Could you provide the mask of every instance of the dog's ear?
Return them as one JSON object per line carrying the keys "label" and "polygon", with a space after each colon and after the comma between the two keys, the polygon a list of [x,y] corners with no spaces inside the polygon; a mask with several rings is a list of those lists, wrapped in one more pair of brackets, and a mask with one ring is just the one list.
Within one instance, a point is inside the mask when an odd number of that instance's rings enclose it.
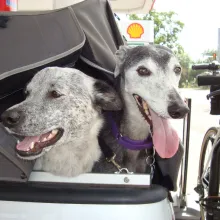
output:
{"label": "dog's ear", "polygon": [[122,109],[122,103],[121,99],[114,88],[103,81],[99,80],[97,80],[94,84],[94,104],[100,107],[104,110],[114,111],[118,111]]}
{"label": "dog's ear", "polygon": [[128,52],[130,48],[131,47],[127,46],[123,45],[124,46],[120,46],[119,49],[120,50],[117,50],[115,54],[116,60],[116,65],[114,73],[115,79],[120,73],[120,68],[122,64],[123,64],[128,54]]}

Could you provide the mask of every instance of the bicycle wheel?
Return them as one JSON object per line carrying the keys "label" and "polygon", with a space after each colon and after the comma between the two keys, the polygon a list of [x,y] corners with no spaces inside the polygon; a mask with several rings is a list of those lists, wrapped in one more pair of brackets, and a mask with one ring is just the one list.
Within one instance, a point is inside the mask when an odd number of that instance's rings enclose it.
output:
{"label": "bicycle wheel", "polygon": [[[198,183],[200,184],[204,183],[203,180],[205,181],[207,181],[203,178],[205,174],[207,179],[209,178],[209,174],[208,170],[210,165],[207,166],[207,163],[210,163],[211,155],[210,155],[212,151],[213,144],[216,138],[218,131],[219,128],[216,127],[212,127],[208,129],[203,139],[203,140],[200,153],[199,167],[198,178]],[[205,168],[206,165],[206,170],[204,170]],[[206,172],[206,174],[203,173]],[[206,183],[207,185],[209,184],[207,183]]]}

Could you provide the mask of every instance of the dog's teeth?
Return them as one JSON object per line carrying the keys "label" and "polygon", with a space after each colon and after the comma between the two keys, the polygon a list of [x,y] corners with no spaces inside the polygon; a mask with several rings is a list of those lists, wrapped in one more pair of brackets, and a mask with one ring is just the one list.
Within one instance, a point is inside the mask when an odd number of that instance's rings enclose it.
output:
{"label": "dog's teeth", "polygon": [[148,110],[148,106],[146,102],[144,100],[143,105],[144,110]]}
{"label": "dog's teeth", "polygon": [[34,147],[34,142],[31,142],[30,149],[33,149]]}
{"label": "dog's teeth", "polygon": [[55,136],[51,133],[47,138],[47,140],[53,138]]}
{"label": "dog's teeth", "polygon": [[21,141],[17,140],[17,144],[21,143],[19,142]]}
{"label": "dog's teeth", "polygon": [[150,115],[149,114],[148,117],[151,121],[152,119]]}
{"label": "dog's teeth", "polygon": [[144,109],[144,111],[147,116],[150,115],[149,110],[150,109]]}
{"label": "dog's teeth", "polygon": [[54,135],[55,135],[59,132],[58,131],[56,128],[54,131],[53,129],[51,133]]}
{"label": "dog's teeth", "polygon": [[46,136],[43,140],[43,142],[47,141],[47,140]]}

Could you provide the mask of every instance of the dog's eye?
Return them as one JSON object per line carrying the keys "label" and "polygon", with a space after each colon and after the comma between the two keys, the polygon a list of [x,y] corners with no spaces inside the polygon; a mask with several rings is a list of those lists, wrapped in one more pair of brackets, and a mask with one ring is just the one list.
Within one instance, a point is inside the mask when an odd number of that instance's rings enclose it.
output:
{"label": "dog's eye", "polygon": [[175,66],[174,71],[176,74],[180,74],[181,72],[181,67],[176,67]]}
{"label": "dog's eye", "polygon": [[58,92],[54,90],[53,91],[52,90],[50,94],[52,98],[58,98],[62,96],[63,95]]}
{"label": "dog's eye", "polygon": [[143,76],[150,76],[151,75],[151,71],[144,67],[139,67],[137,70],[138,75]]}

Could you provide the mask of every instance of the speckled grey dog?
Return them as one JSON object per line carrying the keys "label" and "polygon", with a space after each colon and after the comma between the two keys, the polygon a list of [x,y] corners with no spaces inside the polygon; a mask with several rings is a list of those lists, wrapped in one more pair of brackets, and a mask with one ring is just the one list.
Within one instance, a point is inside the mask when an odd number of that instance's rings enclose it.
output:
{"label": "speckled grey dog", "polygon": [[57,175],[68,176],[74,176],[81,173],[90,172],[94,164],[99,158],[101,154],[97,138],[103,122],[102,110],[121,110],[122,104],[114,89],[105,83],[92,78],[75,69],[52,67],[44,69],[35,75],[31,82],[27,85],[26,92],[27,97],[25,101],[12,107],[3,113],[1,117],[4,125],[17,135],[26,137],[21,142],[17,144],[16,149],[18,156],[24,159],[29,160],[37,159],[35,169],[47,171]]}
{"label": "speckled grey dog", "polygon": [[[146,169],[146,149],[130,149],[126,145],[122,146],[118,144],[118,138],[124,137],[126,140],[139,141],[146,140],[148,136],[152,136],[153,144],[156,151],[160,158],[170,158],[178,154],[182,155],[182,149],[179,148],[179,138],[176,131],[172,128],[169,122],[168,118],[179,119],[185,117],[189,110],[187,106],[178,93],[178,86],[181,74],[181,67],[178,60],[171,50],[165,47],[157,45],[150,45],[134,47],[121,46],[116,55],[116,68],[114,73],[118,91],[123,101],[124,108],[119,120],[116,119],[120,133],[118,137],[114,136],[111,128],[112,120],[106,124],[103,134],[103,139],[116,155],[115,161],[123,167],[128,168],[129,171],[144,173]],[[118,170],[113,164],[108,163],[103,156],[98,164],[97,162],[93,170],[96,172],[113,172]],[[178,161],[172,165],[178,167],[181,161]],[[99,165],[102,161],[102,166]]]}

